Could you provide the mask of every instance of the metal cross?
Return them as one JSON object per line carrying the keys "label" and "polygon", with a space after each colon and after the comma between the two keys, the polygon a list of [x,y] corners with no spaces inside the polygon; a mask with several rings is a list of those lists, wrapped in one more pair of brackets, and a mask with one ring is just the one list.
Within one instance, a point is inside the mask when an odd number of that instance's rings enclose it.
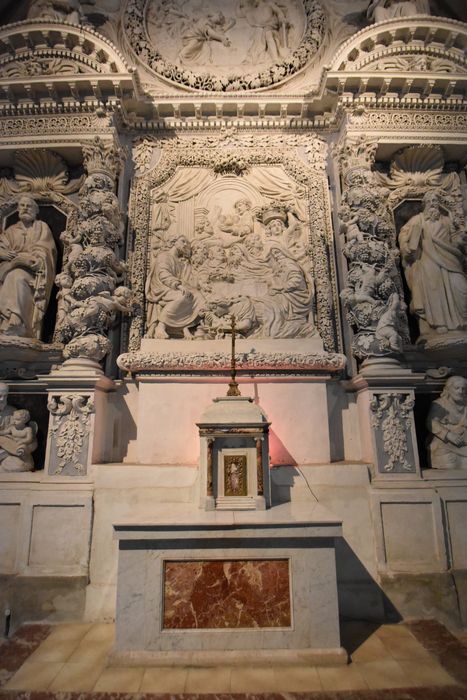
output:
{"label": "metal cross", "polygon": [[225,329],[225,332],[231,334],[231,380],[229,384],[229,388],[227,392],[227,396],[241,396],[238,384],[236,381],[236,361],[235,348],[236,334],[235,315],[231,314],[231,329]]}

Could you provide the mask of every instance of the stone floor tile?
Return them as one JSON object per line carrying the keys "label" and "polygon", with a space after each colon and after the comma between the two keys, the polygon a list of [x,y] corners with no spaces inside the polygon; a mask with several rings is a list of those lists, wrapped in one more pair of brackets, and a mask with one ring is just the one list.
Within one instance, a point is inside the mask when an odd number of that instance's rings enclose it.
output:
{"label": "stone floor tile", "polygon": [[26,661],[11,679],[7,683],[4,687],[7,690],[21,690],[25,691],[32,690],[38,690],[36,691],[46,690],[50,684],[58,674],[65,664],[61,662],[50,663],[42,661],[35,662],[31,661]]}
{"label": "stone floor tile", "polygon": [[94,623],[69,623],[52,626],[48,639],[67,641],[76,640],[81,640],[84,636],[92,627]]}
{"label": "stone floor tile", "polygon": [[241,667],[231,675],[231,692],[236,693],[240,692],[253,693],[261,693],[277,691],[277,682],[275,673],[273,668],[257,667]]}
{"label": "stone floor tile", "polygon": [[375,630],[375,635],[383,639],[391,638],[392,639],[415,639],[410,629],[403,624],[390,624],[386,625],[382,625]]}
{"label": "stone floor tile", "polygon": [[66,662],[77,648],[80,642],[79,639],[64,641],[48,637],[31,655],[28,660],[36,662]]}
{"label": "stone floor tile", "polygon": [[188,670],[185,688],[185,693],[226,693],[230,692],[231,682],[231,668],[189,668]]}
{"label": "stone floor tile", "polygon": [[414,638],[404,637],[399,638],[387,636],[380,638],[389,653],[395,660],[419,658],[428,661],[433,658],[429,651],[424,648],[421,643]]}
{"label": "stone floor tile", "polygon": [[96,661],[93,663],[65,663],[62,668],[49,686],[48,690],[56,692],[74,692],[88,692],[92,690],[95,684],[102,673],[104,666],[102,662]]}
{"label": "stone floor tile", "polygon": [[357,690],[368,689],[368,685],[363,676],[360,672],[357,664],[351,664],[347,666],[337,667],[318,667],[318,673],[324,690]]}
{"label": "stone floor tile", "polygon": [[398,662],[402,669],[409,679],[411,685],[423,686],[442,685],[452,685],[457,682],[433,659],[431,660],[413,659],[409,660],[399,659]]}
{"label": "stone floor tile", "polygon": [[113,642],[115,634],[115,625],[112,623],[94,623],[90,628],[84,637],[84,641],[89,642],[94,641],[98,642],[100,641]]}
{"label": "stone floor tile", "polygon": [[361,674],[368,685],[370,689],[386,689],[406,687],[410,687],[411,683],[407,675],[406,675],[397,661],[391,658],[387,658],[383,660],[358,663],[358,670]]}
{"label": "stone floor tile", "polygon": [[318,691],[322,690],[322,685],[316,667],[305,667],[297,666],[285,668],[278,667],[274,669],[274,674],[276,682],[275,690],[278,692],[288,693],[293,692]]}
{"label": "stone floor tile", "polygon": [[187,667],[159,667],[157,668],[147,668],[144,672],[142,682],[140,688],[140,692],[151,693],[183,693],[185,688],[188,672]]}
{"label": "stone floor tile", "polygon": [[383,660],[387,657],[388,653],[381,639],[375,635],[368,638],[352,652],[351,657],[353,661],[364,662]]}
{"label": "stone floor tile", "polygon": [[423,620],[407,624],[409,628],[424,647],[435,655],[440,664],[461,684],[467,685],[467,647],[463,644],[448,630],[442,625],[434,620]]}
{"label": "stone floor tile", "polygon": [[104,668],[101,674],[94,685],[93,692],[117,692],[134,693],[138,692],[142,683],[145,668],[120,668]]}
{"label": "stone floor tile", "polygon": [[91,663],[95,660],[103,661],[108,655],[112,646],[111,641],[91,641],[87,642],[84,638],[74,650],[68,660],[68,663],[76,664]]}

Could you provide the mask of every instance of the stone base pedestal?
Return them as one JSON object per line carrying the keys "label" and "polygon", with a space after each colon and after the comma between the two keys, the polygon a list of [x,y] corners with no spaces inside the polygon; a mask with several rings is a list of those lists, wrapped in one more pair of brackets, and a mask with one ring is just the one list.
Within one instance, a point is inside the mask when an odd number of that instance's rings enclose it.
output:
{"label": "stone base pedestal", "polygon": [[321,656],[325,663],[343,663],[347,659],[340,645],[335,558],[335,538],[342,535],[340,522],[321,506],[293,507],[288,503],[265,512],[217,512],[187,511],[182,522],[174,512],[173,522],[113,525],[119,544],[115,659],[122,663],[173,661],[171,654],[182,655],[194,654],[200,663],[214,652],[230,652],[233,658],[252,649],[273,660],[277,657],[306,661],[310,654],[316,664]]}

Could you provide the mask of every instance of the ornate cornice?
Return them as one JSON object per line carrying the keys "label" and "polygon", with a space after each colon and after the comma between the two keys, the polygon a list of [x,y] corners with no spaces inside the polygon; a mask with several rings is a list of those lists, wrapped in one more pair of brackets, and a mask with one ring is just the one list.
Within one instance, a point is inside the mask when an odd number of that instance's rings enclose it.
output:
{"label": "ornate cornice", "polygon": [[338,51],[330,67],[330,72],[337,72],[358,70],[375,59],[390,53],[397,47],[404,51],[427,52],[432,51],[449,54],[462,65],[466,65],[464,50],[467,43],[467,25],[456,20],[427,16],[417,16],[412,18],[390,19],[363,29],[346,41]]}
{"label": "ornate cornice", "polygon": [[134,96],[137,92],[135,76],[122,55],[110,41],[90,28],[59,21],[43,20],[25,21],[0,27],[0,97],[6,98],[10,104],[32,111],[35,107],[44,112],[50,111],[57,107],[83,105],[90,96],[96,99],[96,107],[105,105],[114,98],[121,100]]}

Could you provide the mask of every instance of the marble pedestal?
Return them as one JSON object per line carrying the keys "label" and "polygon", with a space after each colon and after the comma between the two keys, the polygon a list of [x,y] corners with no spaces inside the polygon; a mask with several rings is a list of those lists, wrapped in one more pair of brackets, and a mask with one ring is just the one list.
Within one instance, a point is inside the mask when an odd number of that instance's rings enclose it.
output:
{"label": "marble pedestal", "polygon": [[320,505],[295,507],[288,504],[267,511],[237,512],[206,512],[188,509],[181,520],[174,511],[173,522],[114,524],[115,535],[119,542],[117,593],[116,642],[112,658],[114,662],[133,664],[200,663],[251,661],[252,649],[256,657],[287,662],[337,664],[346,662],[346,654],[340,646],[335,558],[335,538],[342,535],[341,523]]}

